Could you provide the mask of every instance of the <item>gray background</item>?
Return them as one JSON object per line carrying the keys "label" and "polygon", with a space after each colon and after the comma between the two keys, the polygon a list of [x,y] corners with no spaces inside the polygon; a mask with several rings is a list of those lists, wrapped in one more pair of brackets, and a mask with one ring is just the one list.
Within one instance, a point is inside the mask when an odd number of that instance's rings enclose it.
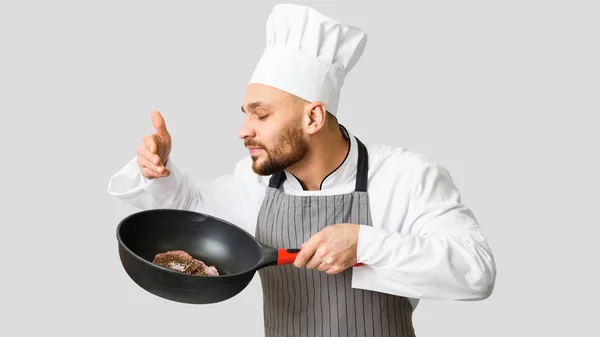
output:
{"label": "gray background", "polygon": [[[264,46],[264,23],[275,1],[143,1],[49,2],[3,1],[0,8],[0,95],[2,150],[2,218],[1,335],[122,336],[204,335],[257,336],[262,335],[262,302],[258,276],[242,294],[222,304],[195,306],[172,303],[147,294],[127,277],[118,260],[115,226],[125,216],[137,210],[106,194],[109,177],[132,158],[143,135],[152,132],[150,110],[160,108],[173,136],[173,159],[196,180],[212,179],[233,169],[234,162],[247,154],[237,136],[245,87]],[[483,302],[422,301],[413,318],[419,336],[597,336],[598,256],[598,125],[600,77],[599,12],[595,1],[353,1],[297,1],[366,30],[370,37],[365,53],[344,86],[339,116],[342,122],[366,143],[385,143],[421,152],[447,166],[461,191],[464,202],[473,209],[497,257],[498,273],[495,293]]]}

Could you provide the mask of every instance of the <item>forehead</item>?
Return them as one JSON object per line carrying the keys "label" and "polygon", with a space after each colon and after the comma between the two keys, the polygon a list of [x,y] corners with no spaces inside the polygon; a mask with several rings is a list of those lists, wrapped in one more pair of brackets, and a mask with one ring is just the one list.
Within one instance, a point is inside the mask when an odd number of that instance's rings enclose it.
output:
{"label": "forehead", "polygon": [[245,96],[242,105],[242,109],[247,111],[256,108],[269,109],[278,108],[278,109],[290,107],[295,103],[295,96],[276,88],[267,85],[252,83],[247,87]]}

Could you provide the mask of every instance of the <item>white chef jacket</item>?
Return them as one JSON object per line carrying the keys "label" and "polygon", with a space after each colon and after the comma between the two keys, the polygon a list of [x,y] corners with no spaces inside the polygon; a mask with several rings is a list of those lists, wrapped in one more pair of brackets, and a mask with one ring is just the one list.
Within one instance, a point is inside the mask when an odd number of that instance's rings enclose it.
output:
{"label": "white chef jacket", "polygon": [[[369,167],[367,188],[373,227],[359,224],[357,258],[366,266],[354,267],[351,287],[408,297],[415,308],[420,299],[463,300],[480,300],[489,297],[495,285],[496,269],[493,254],[471,210],[461,203],[461,196],[448,171],[440,164],[429,160],[423,155],[403,148],[384,145],[369,145],[368,150]],[[259,210],[269,182],[269,176],[259,176],[252,171],[252,158],[248,156],[238,161],[232,173],[223,175],[211,181],[192,181],[188,175],[174,164],[173,158],[168,159],[167,166],[171,172],[169,177],[147,180],[142,176],[135,157],[110,178],[108,193],[141,209],[168,208],[191,210],[211,215],[235,224],[254,235]],[[358,146],[355,138],[349,133],[351,141],[348,155],[342,164],[325,178],[320,191],[306,191],[292,174],[288,173],[282,187],[288,195],[327,195],[354,192],[358,157]]]}

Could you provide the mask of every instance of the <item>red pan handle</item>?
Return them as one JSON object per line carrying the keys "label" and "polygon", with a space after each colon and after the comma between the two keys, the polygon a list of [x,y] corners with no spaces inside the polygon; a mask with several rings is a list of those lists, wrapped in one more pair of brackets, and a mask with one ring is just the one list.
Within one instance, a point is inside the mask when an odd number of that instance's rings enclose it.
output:
{"label": "red pan handle", "polygon": [[[295,259],[300,251],[300,249],[291,249],[279,248],[278,251],[278,258],[277,265],[281,265],[293,263]],[[364,264],[362,263],[358,263],[353,265],[353,267],[363,266]]]}

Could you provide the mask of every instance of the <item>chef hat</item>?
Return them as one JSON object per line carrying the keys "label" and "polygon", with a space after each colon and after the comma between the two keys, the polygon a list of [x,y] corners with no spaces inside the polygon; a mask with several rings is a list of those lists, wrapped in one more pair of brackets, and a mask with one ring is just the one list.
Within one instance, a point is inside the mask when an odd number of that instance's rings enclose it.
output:
{"label": "chef hat", "polygon": [[253,73],[250,83],[260,83],[274,87],[292,94],[311,102],[316,101],[322,101],[329,112],[336,115],[342,85],[347,74],[355,65],[363,53],[367,40],[367,34],[357,27],[346,25],[324,15],[312,8],[304,6],[288,4],[275,5],[266,22],[266,47]]}

